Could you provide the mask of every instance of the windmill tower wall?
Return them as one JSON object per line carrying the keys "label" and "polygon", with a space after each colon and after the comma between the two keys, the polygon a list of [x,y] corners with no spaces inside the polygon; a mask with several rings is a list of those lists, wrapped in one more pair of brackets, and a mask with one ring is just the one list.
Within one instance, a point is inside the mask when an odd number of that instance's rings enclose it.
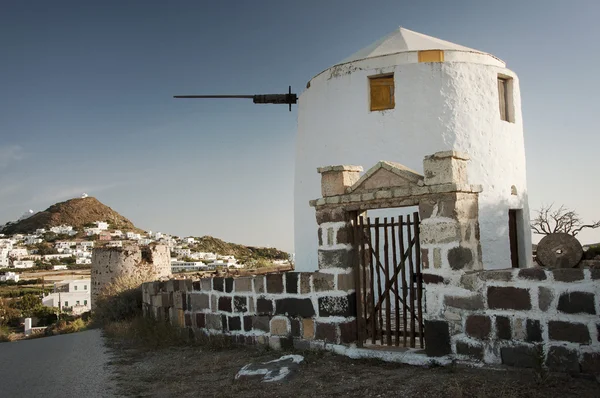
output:
{"label": "windmill tower wall", "polygon": [[[529,223],[522,116],[518,78],[515,73],[505,68],[504,62],[487,54],[449,43],[401,29],[392,40],[385,41],[383,51],[393,53],[365,57],[360,53],[348,62],[329,68],[311,80],[299,100],[295,179],[295,241],[296,267],[299,272],[317,270],[317,224],[308,202],[321,196],[317,167],[334,164],[371,165],[380,160],[396,161],[422,173],[423,156],[448,149],[463,152],[471,157],[468,167],[469,182],[484,186],[479,198],[480,230],[484,269],[510,268],[509,225],[509,209],[518,209],[517,218],[520,267],[531,266],[531,237]],[[370,111],[369,77],[393,74],[395,108],[381,111]],[[499,78],[508,81],[508,121],[502,120],[499,108]],[[442,48],[441,60],[431,62],[422,54],[433,48]],[[393,46],[399,43],[408,47],[413,34],[422,49],[407,48],[394,52]]]}
{"label": "windmill tower wall", "polygon": [[117,279],[121,277],[130,277],[141,283],[171,276],[170,251],[167,245],[141,246],[132,244],[121,247],[108,247],[96,248],[93,250],[91,271],[91,305],[93,310],[96,298],[102,292],[104,288],[112,283]]}

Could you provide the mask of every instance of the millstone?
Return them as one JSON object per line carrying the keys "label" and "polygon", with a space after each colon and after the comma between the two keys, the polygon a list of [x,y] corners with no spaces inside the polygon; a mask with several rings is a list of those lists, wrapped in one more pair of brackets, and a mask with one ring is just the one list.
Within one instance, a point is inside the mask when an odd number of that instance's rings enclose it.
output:
{"label": "millstone", "polygon": [[556,233],[547,235],[538,243],[537,250],[537,261],[543,266],[550,268],[572,268],[578,265],[582,258],[583,254],[583,249],[579,241],[574,237],[566,233]]}

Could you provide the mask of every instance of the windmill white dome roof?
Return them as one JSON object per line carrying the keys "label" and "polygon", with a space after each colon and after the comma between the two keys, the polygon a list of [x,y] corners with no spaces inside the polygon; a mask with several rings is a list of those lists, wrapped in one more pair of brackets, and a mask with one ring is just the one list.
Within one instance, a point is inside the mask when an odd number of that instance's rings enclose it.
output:
{"label": "windmill white dome roof", "polygon": [[338,63],[337,65],[365,59],[405,52],[423,51],[430,50],[449,50],[470,52],[491,55],[484,52],[423,34],[400,27],[398,29],[355,53]]}

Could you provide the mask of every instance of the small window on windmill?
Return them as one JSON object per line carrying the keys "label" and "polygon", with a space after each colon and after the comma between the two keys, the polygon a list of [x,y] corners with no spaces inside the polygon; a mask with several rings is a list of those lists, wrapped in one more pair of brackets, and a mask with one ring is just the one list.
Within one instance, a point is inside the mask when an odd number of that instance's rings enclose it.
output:
{"label": "small window on windmill", "polygon": [[498,84],[499,106],[500,116],[501,120],[509,122],[514,123],[514,117],[513,94],[513,79],[510,77],[502,75],[498,75]]}
{"label": "small window on windmill", "polygon": [[378,111],[390,109],[394,109],[395,105],[394,92],[394,77],[392,73],[387,75],[382,75],[370,77],[369,76],[370,99],[370,111]]}

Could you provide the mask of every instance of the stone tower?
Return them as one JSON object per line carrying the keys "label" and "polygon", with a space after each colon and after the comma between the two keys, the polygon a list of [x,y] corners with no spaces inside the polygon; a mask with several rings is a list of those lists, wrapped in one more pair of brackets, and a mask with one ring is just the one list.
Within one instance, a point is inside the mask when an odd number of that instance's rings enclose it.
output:
{"label": "stone tower", "polygon": [[[295,241],[296,267],[299,272],[317,270],[317,224],[308,200],[320,197],[320,179],[316,171],[321,165],[336,164],[370,165],[382,160],[398,162],[419,172],[423,171],[422,160],[425,155],[442,151],[456,151],[465,153],[472,159],[468,166],[469,183],[482,185],[479,206],[482,257],[484,269],[511,267],[512,256],[521,268],[531,264],[531,244],[520,92],[517,75],[505,67],[505,63],[493,55],[401,28],[394,32],[312,78],[299,99],[295,178]],[[509,222],[513,232],[509,235]]]}
{"label": "stone tower", "polygon": [[170,253],[169,247],[165,245],[141,246],[131,244],[120,247],[110,247],[96,248],[93,250],[91,271],[91,305],[93,310],[95,299],[104,287],[115,281],[116,278],[130,276],[143,278],[145,281],[156,280],[162,277],[167,277],[171,276]]}

